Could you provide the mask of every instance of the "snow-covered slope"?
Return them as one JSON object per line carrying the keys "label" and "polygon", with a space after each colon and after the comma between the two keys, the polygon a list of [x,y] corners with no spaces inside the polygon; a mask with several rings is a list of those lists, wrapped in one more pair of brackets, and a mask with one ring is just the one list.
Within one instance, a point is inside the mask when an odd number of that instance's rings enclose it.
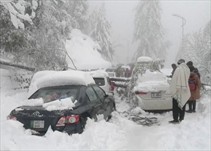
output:
{"label": "snow-covered slope", "polygon": [[79,30],[75,29],[73,29],[70,34],[69,37],[69,38],[66,42],[65,46],[68,54],[71,58],[67,57],[68,66],[71,68],[74,68],[74,66],[71,60],[72,59],[77,69],[81,70],[94,69],[98,69],[111,67],[111,63],[102,58],[101,54],[97,51],[102,48],[88,36],[84,34]]}

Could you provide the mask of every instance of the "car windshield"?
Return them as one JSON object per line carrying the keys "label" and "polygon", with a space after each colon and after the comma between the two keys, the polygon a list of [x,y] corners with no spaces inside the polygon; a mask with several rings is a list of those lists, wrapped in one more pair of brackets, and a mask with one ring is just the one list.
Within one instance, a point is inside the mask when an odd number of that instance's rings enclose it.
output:
{"label": "car windshield", "polygon": [[105,85],[105,81],[104,78],[93,78],[95,82],[98,86],[104,86]]}
{"label": "car windshield", "polygon": [[51,102],[55,100],[61,100],[67,98],[71,98],[72,101],[75,102],[77,95],[79,91],[79,86],[60,86],[58,87],[52,87],[42,88],[33,94],[29,99],[33,99],[42,98],[44,102],[44,103]]}

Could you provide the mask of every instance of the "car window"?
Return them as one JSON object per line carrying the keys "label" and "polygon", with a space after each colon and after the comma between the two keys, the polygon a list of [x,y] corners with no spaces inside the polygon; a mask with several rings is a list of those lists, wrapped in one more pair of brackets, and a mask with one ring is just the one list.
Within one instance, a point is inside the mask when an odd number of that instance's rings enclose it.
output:
{"label": "car window", "polygon": [[39,90],[28,99],[31,99],[42,98],[44,102],[45,103],[50,102],[56,100],[61,100],[67,98],[72,98],[70,99],[74,102],[77,96],[79,89],[79,87],[75,86],[63,86],[59,87],[53,87],[43,88]]}
{"label": "car window", "polygon": [[105,85],[105,81],[104,78],[97,78],[95,77],[93,78],[95,82],[98,86],[104,86]]}
{"label": "car window", "polygon": [[96,86],[93,86],[93,87],[97,94],[99,98],[103,101],[105,96],[105,92],[100,88]]}
{"label": "car window", "polygon": [[99,100],[94,90],[90,87],[89,86],[86,90],[86,93],[88,97],[91,102],[95,102],[99,101]]}

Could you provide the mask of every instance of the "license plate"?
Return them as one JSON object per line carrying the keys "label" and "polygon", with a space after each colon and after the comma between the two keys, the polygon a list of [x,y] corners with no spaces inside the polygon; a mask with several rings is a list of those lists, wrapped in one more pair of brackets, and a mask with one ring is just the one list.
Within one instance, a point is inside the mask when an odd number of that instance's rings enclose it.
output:
{"label": "license plate", "polygon": [[31,121],[31,127],[34,128],[44,128],[44,120],[35,120]]}
{"label": "license plate", "polygon": [[161,98],[162,94],[161,92],[151,92],[151,97],[154,98]]}

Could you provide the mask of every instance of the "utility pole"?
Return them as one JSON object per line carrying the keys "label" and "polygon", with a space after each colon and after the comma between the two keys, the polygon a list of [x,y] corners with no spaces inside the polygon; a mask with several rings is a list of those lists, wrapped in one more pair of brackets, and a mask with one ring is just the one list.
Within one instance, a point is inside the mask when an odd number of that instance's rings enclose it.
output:
{"label": "utility pole", "polygon": [[179,18],[180,18],[182,22],[181,26],[182,28],[182,49],[184,49],[183,44],[184,46],[184,27],[186,23],[186,19],[183,17],[179,15],[175,14],[172,15]]}

